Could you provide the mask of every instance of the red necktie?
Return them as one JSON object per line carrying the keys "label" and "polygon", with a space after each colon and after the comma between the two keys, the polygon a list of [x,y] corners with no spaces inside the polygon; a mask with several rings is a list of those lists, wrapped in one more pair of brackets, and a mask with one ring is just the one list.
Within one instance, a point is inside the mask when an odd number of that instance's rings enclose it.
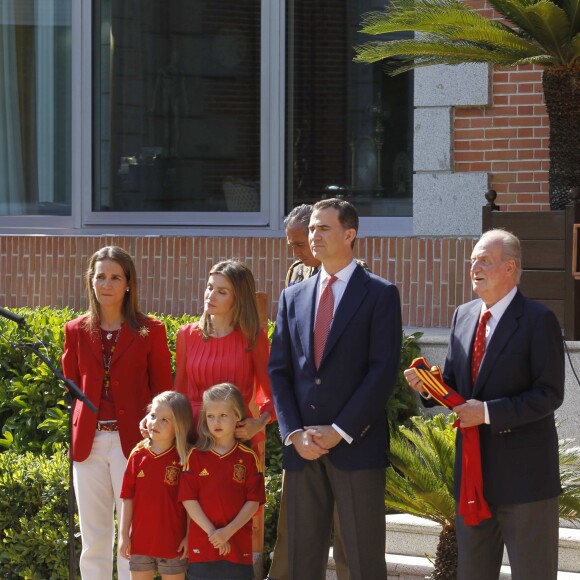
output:
{"label": "red necktie", "polygon": [[477,328],[473,348],[471,367],[472,383],[474,386],[485,351],[486,324],[491,316],[491,312],[488,309],[481,314]]}
{"label": "red necktie", "polygon": [[337,276],[330,276],[327,280],[326,284],[322,292],[319,303],[314,328],[314,360],[316,368],[318,369],[322,358],[330,329],[333,318],[334,310],[334,299],[331,287],[333,283],[337,280]]}

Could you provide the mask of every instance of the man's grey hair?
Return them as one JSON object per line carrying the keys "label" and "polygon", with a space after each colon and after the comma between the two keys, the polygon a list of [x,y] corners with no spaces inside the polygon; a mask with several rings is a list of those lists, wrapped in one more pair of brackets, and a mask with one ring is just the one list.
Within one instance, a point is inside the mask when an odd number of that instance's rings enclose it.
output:
{"label": "man's grey hair", "polygon": [[295,207],[284,220],[284,226],[285,230],[302,226],[307,233],[311,215],[313,210],[313,206],[309,204],[302,204],[302,205]]}
{"label": "man's grey hair", "polygon": [[519,284],[522,271],[521,247],[520,240],[511,232],[499,228],[486,231],[481,237],[480,241],[500,242],[502,245],[503,260],[514,260],[516,268],[515,276],[516,284]]}

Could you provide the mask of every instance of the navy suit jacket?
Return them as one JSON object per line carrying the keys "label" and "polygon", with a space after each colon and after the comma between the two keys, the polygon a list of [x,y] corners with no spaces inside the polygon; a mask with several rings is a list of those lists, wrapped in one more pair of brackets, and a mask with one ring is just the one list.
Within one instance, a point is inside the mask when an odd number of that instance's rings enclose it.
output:
{"label": "navy suit jacket", "polygon": [[[388,431],[385,406],[393,390],[399,367],[402,332],[400,302],[397,288],[393,284],[366,271],[359,264],[351,277],[336,311],[319,369],[315,368],[313,356],[313,334],[316,292],[320,274],[284,290],[281,294],[269,365],[272,388],[281,435],[284,441],[289,434],[310,425],[330,425],[334,423],[354,439],[351,444],[343,440],[329,452],[329,459],[337,468],[349,470],[385,467],[388,463]],[[302,469],[305,461],[298,454],[293,445],[284,446],[283,466],[290,470]]]}
{"label": "navy suit jacket", "polygon": [[[484,495],[489,504],[505,504],[531,502],[557,496],[561,491],[559,475],[558,444],[554,413],[563,401],[565,376],[563,343],[560,327],[554,314],[542,304],[526,298],[518,291],[497,325],[485,353],[475,385],[471,384],[471,351],[482,303],[479,299],[460,306],[454,316],[444,374],[447,384],[454,388],[466,399],[476,399],[487,402],[490,424],[479,426],[484,490]],[[459,499],[459,488],[461,473],[461,434],[458,432],[455,471],[455,497]]]}

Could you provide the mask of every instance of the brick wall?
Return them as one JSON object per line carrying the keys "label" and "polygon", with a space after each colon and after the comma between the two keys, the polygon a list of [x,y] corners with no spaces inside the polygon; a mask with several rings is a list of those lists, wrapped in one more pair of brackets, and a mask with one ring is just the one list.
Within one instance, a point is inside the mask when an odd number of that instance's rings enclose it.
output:
{"label": "brick wall", "polygon": [[[274,318],[286,271],[292,260],[288,255],[285,238],[112,237],[0,236],[0,305],[7,307],[68,306],[74,309],[85,309],[83,276],[90,255],[103,246],[113,244],[122,246],[134,257],[140,280],[140,291],[143,311],[176,314],[200,313],[207,274],[212,265],[221,260],[233,257],[244,259],[255,275],[258,290],[267,292],[270,300],[270,316]],[[401,293],[404,325],[423,327],[450,327],[454,307],[472,298],[469,280],[469,259],[474,243],[474,239],[376,238],[365,238],[358,241],[355,254],[366,261],[373,272],[396,283]]]}
{"label": "brick wall", "polygon": [[[542,70],[529,66],[524,66],[514,69],[493,71],[491,75],[492,107],[456,108],[454,112],[454,170],[458,172],[480,171],[490,173],[491,187],[498,192],[497,202],[504,211],[533,211],[549,209],[548,190],[549,148],[549,128],[542,90]],[[480,0],[473,0],[468,3],[477,8],[487,17],[497,16],[488,3]]]}

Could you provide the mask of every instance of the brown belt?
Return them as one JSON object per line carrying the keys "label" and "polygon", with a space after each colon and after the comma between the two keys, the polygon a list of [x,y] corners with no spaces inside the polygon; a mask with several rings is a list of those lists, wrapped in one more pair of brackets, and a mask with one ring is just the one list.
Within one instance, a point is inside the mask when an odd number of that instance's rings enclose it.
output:
{"label": "brown belt", "polygon": [[100,421],[98,422],[97,423],[97,430],[100,431],[110,432],[114,432],[118,431],[118,425],[117,421]]}

